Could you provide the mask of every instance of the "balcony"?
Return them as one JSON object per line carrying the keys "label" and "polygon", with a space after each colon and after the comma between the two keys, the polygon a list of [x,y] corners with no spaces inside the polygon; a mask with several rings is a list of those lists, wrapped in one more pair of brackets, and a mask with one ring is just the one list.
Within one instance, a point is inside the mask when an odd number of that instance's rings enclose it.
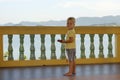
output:
{"label": "balcony", "polygon": [[[0,67],[13,67],[30,66],[34,66],[53,65],[64,65],[68,64],[66,61],[65,51],[64,44],[59,44],[56,42],[58,38],[61,39],[65,39],[65,34],[67,30],[67,28],[63,26],[53,26],[55,27],[49,26],[5,26],[1,26],[0,29]],[[115,27],[109,26],[110,27],[98,26],[84,26],[86,27],[80,26],[76,26],[78,27],[75,27],[77,39],[76,44],[77,48],[76,49],[76,64],[94,64],[113,63],[119,63],[120,61],[120,37],[120,28],[119,26]],[[17,36],[17,41],[19,42],[14,42],[14,37]],[[29,42],[29,46],[27,47],[28,51],[26,50],[26,46],[27,42]],[[36,43],[36,36],[38,37],[39,43]],[[7,45],[3,44],[6,39],[7,37]],[[5,49],[7,46],[7,51],[8,55],[5,54]],[[26,35],[29,38],[26,42]],[[14,44],[18,46],[16,48],[14,45]],[[39,48],[34,47],[37,45]],[[15,58],[15,55],[17,55],[17,58]],[[58,44],[60,46],[55,46]],[[27,52],[25,54],[25,51],[27,51]],[[46,44],[47,42],[48,44],[48,45]],[[27,59],[25,58],[26,56],[27,58]]]}

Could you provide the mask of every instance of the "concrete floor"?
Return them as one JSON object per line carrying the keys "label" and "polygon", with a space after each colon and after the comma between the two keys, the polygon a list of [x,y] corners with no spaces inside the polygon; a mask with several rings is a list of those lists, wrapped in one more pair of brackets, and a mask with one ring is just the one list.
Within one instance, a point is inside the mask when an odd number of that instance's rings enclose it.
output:
{"label": "concrete floor", "polygon": [[68,66],[49,66],[33,67],[22,67],[6,68],[0,68],[0,80],[120,80],[120,64],[96,64],[92,65],[77,65],[76,68],[76,75],[72,76],[64,76],[62,75],[68,71]]}

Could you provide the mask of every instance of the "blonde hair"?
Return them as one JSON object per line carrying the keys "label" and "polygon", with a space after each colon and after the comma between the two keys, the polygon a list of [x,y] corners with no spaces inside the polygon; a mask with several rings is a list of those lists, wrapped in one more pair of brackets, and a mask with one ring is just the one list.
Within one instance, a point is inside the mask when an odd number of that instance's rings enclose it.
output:
{"label": "blonde hair", "polygon": [[75,23],[75,18],[74,17],[70,17],[67,19],[68,20],[66,21],[71,20]]}

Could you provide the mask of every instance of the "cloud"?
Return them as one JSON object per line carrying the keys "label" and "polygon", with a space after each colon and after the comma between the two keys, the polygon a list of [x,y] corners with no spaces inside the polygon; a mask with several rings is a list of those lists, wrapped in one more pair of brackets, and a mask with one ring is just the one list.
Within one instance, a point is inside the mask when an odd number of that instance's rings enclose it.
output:
{"label": "cloud", "polygon": [[61,3],[59,5],[60,7],[67,8],[76,7],[80,7],[81,5],[82,4],[78,2],[68,1],[69,2]]}
{"label": "cloud", "polygon": [[99,2],[98,2],[84,6],[85,7],[90,8],[97,11],[102,11],[115,10],[119,10],[120,5],[118,5],[120,4],[115,1],[101,1]]}
{"label": "cloud", "polygon": [[0,2],[18,2],[29,1],[35,1],[33,0],[0,0]]}
{"label": "cloud", "polygon": [[108,0],[104,1],[106,0],[92,1],[93,0],[89,1],[83,0],[85,1],[69,1],[60,3],[59,6],[63,8],[82,8],[92,10],[102,11],[109,10],[119,10],[120,5],[119,4],[120,1],[114,0]]}
{"label": "cloud", "polygon": [[119,3],[111,1],[102,1],[104,2],[100,2],[96,4],[95,4],[92,6],[89,7],[92,8],[96,10],[104,11],[109,10],[119,10],[120,5],[119,4]]}

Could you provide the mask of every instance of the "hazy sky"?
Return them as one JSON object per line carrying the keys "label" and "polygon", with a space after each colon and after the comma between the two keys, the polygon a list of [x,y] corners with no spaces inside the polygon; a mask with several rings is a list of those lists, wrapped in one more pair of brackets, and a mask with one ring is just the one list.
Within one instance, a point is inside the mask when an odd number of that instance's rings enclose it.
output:
{"label": "hazy sky", "polygon": [[10,22],[17,23],[23,21],[33,21],[37,22],[41,21],[56,20],[64,20],[68,17],[70,16],[74,16],[75,18],[80,17],[98,17],[110,15],[119,15],[120,13],[120,0],[0,0],[0,24],[2,24]]}

